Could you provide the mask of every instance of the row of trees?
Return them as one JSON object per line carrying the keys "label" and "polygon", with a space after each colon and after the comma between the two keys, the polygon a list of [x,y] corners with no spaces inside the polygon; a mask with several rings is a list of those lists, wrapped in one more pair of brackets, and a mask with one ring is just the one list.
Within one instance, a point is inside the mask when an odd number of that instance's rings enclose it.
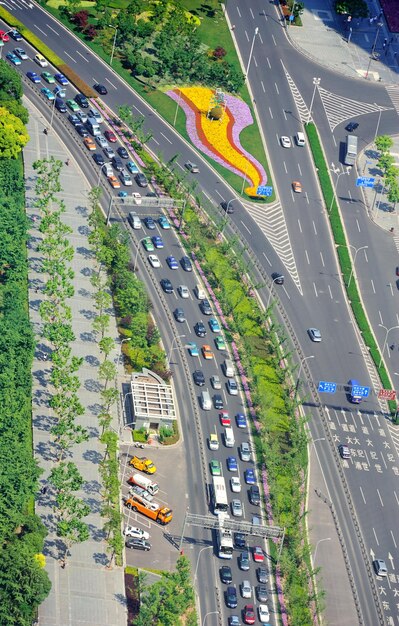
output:
{"label": "row of trees", "polygon": [[[31,626],[37,607],[49,593],[51,584],[44,566],[46,557],[42,554],[46,529],[38,517],[33,512],[33,501],[38,489],[39,468],[33,457],[32,444],[31,404],[32,388],[31,370],[34,351],[34,338],[28,315],[27,283],[28,269],[26,253],[27,232],[28,228],[25,211],[24,177],[22,160],[19,156],[12,158],[5,156],[2,129],[0,135],[0,380],[0,563],[0,623],[5,626]],[[27,121],[27,113],[21,104],[19,95],[13,102],[11,93],[22,95],[21,79],[15,71],[0,62],[0,98],[1,108],[6,108],[5,103]],[[23,137],[28,135],[23,127]],[[9,110],[9,120],[13,121]]]}
{"label": "row of trees", "polygon": [[394,205],[393,209],[394,211],[399,200],[399,183],[398,185],[399,167],[394,166],[395,158],[389,153],[394,144],[390,136],[383,135],[376,137],[375,143],[380,153],[379,159],[377,165],[381,169],[383,176],[382,193],[386,187],[388,201]]}
{"label": "row of trees", "polygon": [[212,53],[201,43],[198,32],[199,20],[190,15],[179,3],[168,0],[158,0],[150,3],[150,9],[142,18],[143,6],[141,0],[132,0],[126,9],[121,9],[117,13],[101,0],[97,0],[95,7],[90,13],[86,10],[75,11],[79,4],[79,0],[68,0],[63,9],[64,13],[88,39],[94,40],[108,52],[115,46],[116,54],[135,77],[143,77],[159,84],[160,80],[164,84],[178,82],[214,85],[236,93],[244,84],[244,75],[222,55]]}
{"label": "row of trees", "polygon": [[61,221],[66,205],[56,196],[61,190],[60,177],[62,162],[52,158],[36,161],[33,166],[37,173],[35,208],[39,211],[41,240],[37,248],[41,255],[41,271],[45,279],[42,290],[46,298],[41,302],[39,310],[43,327],[43,335],[50,347],[51,366],[50,381],[52,388],[51,398],[49,403],[52,411],[52,456],[54,463],[49,476],[49,482],[52,486],[54,494],[54,515],[56,522],[58,536],[62,538],[64,549],[60,557],[61,565],[65,565],[71,546],[75,543],[87,540],[89,536],[88,525],[82,520],[90,513],[90,507],[77,494],[82,488],[84,481],[75,463],[69,460],[74,445],[88,440],[88,432],[76,421],[85,411],[79,400],[78,393],[80,386],[78,371],[82,363],[82,359],[73,355],[71,345],[75,339],[72,327],[72,311],[67,301],[74,295],[73,279],[75,275],[70,266],[75,252],[68,238],[73,230]]}
{"label": "row of trees", "polygon": [[26,127],[28,120],[28,111],[22,104],[22,84],[19,74],[5,61],[0,58],[0,158],[10,159],[16,158],[23,148],[29,142],[29,136]]}

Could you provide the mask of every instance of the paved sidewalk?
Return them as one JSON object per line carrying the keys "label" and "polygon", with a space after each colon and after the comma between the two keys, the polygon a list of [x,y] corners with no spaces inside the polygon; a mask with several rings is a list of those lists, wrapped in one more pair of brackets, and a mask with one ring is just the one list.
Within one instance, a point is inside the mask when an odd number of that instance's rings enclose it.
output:
{"label": "paved sidewalk", "polygon": [[[349,24],[344,16],[339,16],[335,13],[333,0],[307,0],[302,17],[303,27],[287,26],[287,31],[292,43],[304,53],[317,62],[349,76],[366,78],[371,81],[381,81],[387,84],[397,84],[399,77],[399,34],[391,34],[383,15],[371,23],[369,19],[354,19]],[[382,11],[377,0],[367,0],[371,17],[378,17]],[[371,59],[370,54],[374,47],[376,59]],[[384,48],[385,38],[387,43]]]}
{"label": "paved sidewalk", "polygon": [[[33,217],[38,214],[33,207],[35,174],[31,164],[38,159],[53,156],[63,161],[70,157],[70,167],[64,167],[61,176],[62,192],[57,195],[65,201],[66,209],[63,220],[74,229],[70,237],[75,250],[73,262],[75,294],[70,303],[73,316],[72,324],[76,338],[72,352],[85,360],[79,371],[81,386],[79,397],[86,410],[80,421],[89,431],[89,441],[73,447],[73,458],[85,480],[81,495],[90,506],[92,512],[85,520],[89,524],[90,538],[84,543],[73,546],[68,564],[63,570],[57,561],[58,545],[52,512],[53,496],[50,489],[38,498],[36,509],[49,531],[45,546],[47,568],[52,584],[51,593],[39,610],[39,626],[125,626],[127,621],[123,568],[107,569],[108,557],[102,528],[104,520],[100,517],[101,498],[98,465],[104,451],[99,442],[97,421],[99,385],[97,376],[100,353],[92,333],[91,323],[94,313],[91,285],[89,279],[93,264],[92,254],[88,246],[87,204],[86,200],[88,188],[86,181],[55,133],[43,134],[44,122],[35,109],[29,107],[30,118],[28,128],[31,140],[24,151],[27,215]],[[33,220],[28,253],[30,272],[30,289],[29,293],[31,321],[38,337],[38,343],[33,366],[33,429],[34,451],[40,465],[45,470],[40,480],[43,485],[53,464],[49,430],[51,426],[50,417],[48,383],[52,361],[43,357],[50,349],[40,337],[40,321],[38,310],[42,297],[43,276],[38,271],[37,245],[40,235]]]}

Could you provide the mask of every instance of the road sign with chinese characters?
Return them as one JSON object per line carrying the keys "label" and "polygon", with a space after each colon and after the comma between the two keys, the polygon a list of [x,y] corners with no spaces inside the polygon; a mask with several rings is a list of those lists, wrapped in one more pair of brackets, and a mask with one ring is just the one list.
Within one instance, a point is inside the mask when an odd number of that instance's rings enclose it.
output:
{"label": "road sign with chinese characters", "polygon": [[356,186],[369,187],[373,187],[375,180],[375,178],[373,177],[358,177],[356,181]]}
{"label": "road sign with chinese characters", "polygon": [[318,391],[320,392],[333,394],[336,392],[337,384],[334,382],[320,381],[318,385]]}
{"label": "road sign with chinese characters", "polygon": [[272,195],[273,191],[273,187],[272,186],[268,186],[260,185],[262,186],[258,186],[257,191],[256,190],[257,195],[270,197]]}
{"label": "road sign with chinese characters", "polygon": [[368,397],[370,392],[370,388],[366,386],[356,385],[352,385],[351,388],[351,393],[352,397],[364,397],[364,398]]}
{"label": "road sign with chinese characters", "polygon": [[385,389],[380,389],[378,395],[378,399],[395,400],[396,398],[396,392],[395,390]]}

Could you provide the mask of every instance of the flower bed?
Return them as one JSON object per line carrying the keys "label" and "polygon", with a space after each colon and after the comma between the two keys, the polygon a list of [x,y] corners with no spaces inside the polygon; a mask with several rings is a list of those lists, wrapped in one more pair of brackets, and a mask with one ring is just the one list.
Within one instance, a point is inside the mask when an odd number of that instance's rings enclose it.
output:
{"label": "flower bed", "polygon": [[238,98],[230,95],[225,95],[225,103],[224,112],[220,120],[210,119],[207,115],[214,97],[214,91],[204,87],[189,87],[167,91],[167,95],[176,101],[184,111],[186,115],[186,128],[192,143],[205,154],[234,173],[244,178],[249,184],[244,193],[252,197],[257,195],[256,191],[259,185],[265,185],[267,181],[267,175],[262,165],[247,151],[241,146],[239,138],[241,131],[246,127],[253,123],[252,114],[247,104]]}

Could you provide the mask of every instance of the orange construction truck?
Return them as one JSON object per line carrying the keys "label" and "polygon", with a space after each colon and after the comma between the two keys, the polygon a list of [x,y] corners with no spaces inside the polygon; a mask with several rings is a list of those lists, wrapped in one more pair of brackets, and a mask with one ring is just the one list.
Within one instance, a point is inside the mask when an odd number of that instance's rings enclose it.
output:
{"label": "orange construction truck", "polygon": [[124,499],[125,506],[133,510],[141,513],[147,517],[155,521],[159,524],[164,525],[168,524],[172,520],[173,514],[172,510],[168,506],[164,506],[154,502],[149,502],[135,494],[131,494]]}
{"label": "orange construction truck", "polygon": [[153,462],[149,459],[145,457],[141,457],[133,456],[130,461],[130,463],[135,469],[140,470],[146,473],[150,474],[154,474],[156,471],[156,467]]}

